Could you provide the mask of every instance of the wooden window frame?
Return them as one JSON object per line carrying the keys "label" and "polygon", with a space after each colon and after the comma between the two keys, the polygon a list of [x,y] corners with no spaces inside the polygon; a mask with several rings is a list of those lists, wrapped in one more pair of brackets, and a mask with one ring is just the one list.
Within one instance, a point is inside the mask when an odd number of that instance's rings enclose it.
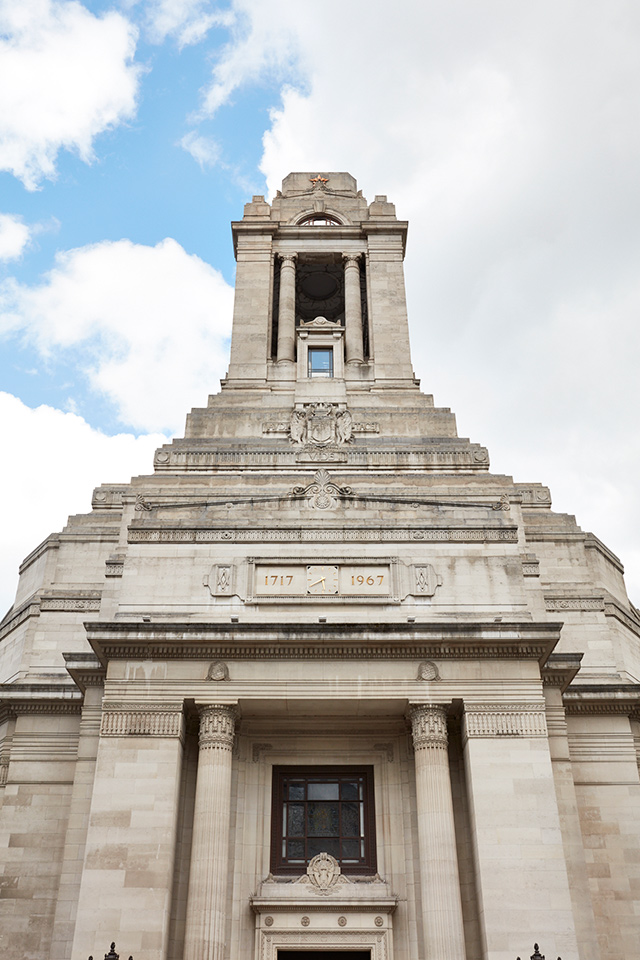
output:
{"label": "wooden window frame", "polygon": [[341,865],[341,870],[345,875],[374,876],[377,872],[375,821],[374,767],[370,765],[360,766],[342,766],[332,765],[310,766],[278,766],[273,766],[272,785],[271,841],[271,871],[274,875],[299,876],[305,872],[306,865],[287,863],[282,854],[283,830],[284,779],[289,776],[302,779],[318,777],[324,775],[331,777],[344,777],[355,776],[362,777],[364,781],[364,822],[365,862],[358,865],[349,864]]}

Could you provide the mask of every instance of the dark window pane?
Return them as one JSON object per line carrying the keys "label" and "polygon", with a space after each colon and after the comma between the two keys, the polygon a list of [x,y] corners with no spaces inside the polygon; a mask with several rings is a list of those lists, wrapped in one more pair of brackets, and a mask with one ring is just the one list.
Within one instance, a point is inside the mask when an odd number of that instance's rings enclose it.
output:
{"label": "dark window pane", "polygon": [[307,835],[311,837],[335,837],[339,836],[339,825],[338,804],[318,802],[311,802],[307,804]]}
{"label": "dark window pane", "polygon": [[360,857],[360,840],[342,840],[342,856],[343,860],[350,859],[348,860],[357,861]]}
{"label": "dark window pane", "polygon": [[288,800],[304,800],[304,783],[290,783],[288,790]]}
{"label": "dark window pane", "polygon": [[360,837],[360,803],[342,803],[342,832],[343,836],[352,837]]}
{"label": "dark window pane", "polygon": [[305,860],[305,845],[304,840],[296,840],[294,841],[288,841],[287,846],[287,856],[289,859],[300,860]]}
{"label": "dark window pane", "polygon": [[360,791],[360,784],[357,782],[342,782],[341,787],[341,800],[361,800]]}
{"label": "dark window pane", "polygon": [[339,857],[339,839],[326,838],[322,838],[310,838],[307,843],[307,856],[310,859],[320,853],[324,852],[328,853],[338,859]]}
{"label": "dark window pane", "polygon": [[308,800],[338,800],[339,796],[339,783],[319,783],[310,782],[308,785]]}
{"label": "dark window pane", "polygon": [[290,803],[288,805],[287,832],[289,836],[304,836],[304,804],[296,804]]}

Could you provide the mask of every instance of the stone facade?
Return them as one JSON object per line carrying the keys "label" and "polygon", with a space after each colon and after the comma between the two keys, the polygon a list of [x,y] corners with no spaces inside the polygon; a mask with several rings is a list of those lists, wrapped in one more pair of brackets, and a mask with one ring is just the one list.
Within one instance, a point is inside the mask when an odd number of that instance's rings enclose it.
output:
{"label": "stone facade", "polygon": [[490,473],[487,449],[457,436],[454,416],[420,391],[411,366],[403,273],[407,225],[383,195],[367,203],[350,174],[292,173],[270,204],[255,196],[232,229],[238,265],[230,367],[220,393],[188,415],[185,436],[157,450],[152,474],[94,490],[91,514],[73,517],[25,559],[14,605],[0,626],[0,942],[5,960],[81,960],[107,952],[110,943],[135,960],[287,960],[311,951],[384,960],[509,960],[530,955],[535,941],[547,956],[567,960],[631,960],[640,942],[640,616],[627,599],[620,561],[570,516],[553,513],[548,488]]}

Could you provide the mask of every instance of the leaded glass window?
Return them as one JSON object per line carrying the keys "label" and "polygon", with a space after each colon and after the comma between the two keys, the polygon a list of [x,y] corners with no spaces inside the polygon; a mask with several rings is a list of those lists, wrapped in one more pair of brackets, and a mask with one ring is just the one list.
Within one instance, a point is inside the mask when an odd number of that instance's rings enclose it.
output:
{"label": "leaded glass window", "polygon": [[274,872],[303,873],[312,858],[322,852],[327,852],[337,859],[345,873],[375,873],[373,773],[372,768],[276,768],[274,770],[274,804],[272,842],[272,868]]}

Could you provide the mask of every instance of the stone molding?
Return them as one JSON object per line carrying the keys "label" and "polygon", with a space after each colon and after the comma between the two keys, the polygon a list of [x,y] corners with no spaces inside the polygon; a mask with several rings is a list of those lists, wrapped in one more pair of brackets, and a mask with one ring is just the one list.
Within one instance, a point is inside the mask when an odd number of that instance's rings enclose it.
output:
{"label": "stone molding", "polygon": [[6,636],[23,623],[33,616],[40,616],[40,603],[30,601],[21,607],[5,620],[0,628],[0,641]]}
{"label": "stone molding", "polygon": [[227,704],[211,704],[200,707],[199,744],[199,750],[208,749],[222,750],[231,752],[234,744],[235,725],[238,713],[235,706]]}
{"label": "stone molding", "polygon": [[42,596],[40,600],[40,612],[95,612],[100,610],[101,596],[101,591],[61,591]]}
{"label": "stone molding", "polygon": [[604,602],[604,597],[576,597],[554,596],[545,595],[545,609],[549,612],[553,612],[568,611],[573,612],[604,611],[605,607]]}
{"label": "stone molding", "polygon": [[640,621],[623,608],[613,600],[605,600],[604,607],[605,616],[610,616],[616,619],[638,636],[640,636]]}
{"label": "stone molding", "polygon": [[[345,462],[354,467],[391,466],[439,470],[446,468],[451,471],[472,469],[485,472],[489,470],[489,457],[486,449],[475,445],[470,445],[463,448],[443,448],[433,451],[424,448],[405,451],[371,448],[344,448]],[[156,472],[200,470],[209,467],[232,465],[257,468],[292,467],[298,460],[296,446],[290,446],[286,449],[242,450],[216,451],[212,450],[180,450],[162,448],[156,452],[154,463]]]}
{"label": "stone molding", "polygon": [[86,624],[87,637],[102,662],[112,659],[186,659],[235,661],[241,659],[288,660],[292,659],[353,660],[408,660],[493,659],[546,660],[559,638],[561,623],[535,623],[527,621],[508,623],[469,622],[464,624],[396,623],[367,624],[365,628],[350,624],[313,624],[267,623],[228,624],[212,623],[132,623],[91,621]]}
{"label": "stone molding", "polygon": [[128,529],[128,543],[150,542],[157,543],[238,542],[359,542],[408,542],[518,542],[518,531],[516,526],[482,527],[389,527],[355,526],[325,527],[300,526],[285,528],[276,528],[272,526],[232,527],[190,526],[178,526],[156,522],[137,526],[134,522]]}
{"label": "stone molding", "polygon": [[148,704],[141,708],[124,704],[106,703],[103,710],[100,732],[101,737],[143,736],[171,738],[181,736],[184,728],[184,718],[181,704]]}
{"label": "stone molding", "polygon": [[476,704],[466,705],[463,720],[463,741],[472,738],[516,737],[546,737],[548,734],[546,722],[545,704]]}
{"label": "stone molding", "polygon": [[124,555],[114,554],[109,557],[105,562],[105,577],[123,577],[124,563],[125,558]]}
{"label": "stone molding", "polygon": [[439,705],[413,704],[410,709],[413,742],[415,751],[427,749],[447,750],[448,740],[447,730],[446,707]]}

